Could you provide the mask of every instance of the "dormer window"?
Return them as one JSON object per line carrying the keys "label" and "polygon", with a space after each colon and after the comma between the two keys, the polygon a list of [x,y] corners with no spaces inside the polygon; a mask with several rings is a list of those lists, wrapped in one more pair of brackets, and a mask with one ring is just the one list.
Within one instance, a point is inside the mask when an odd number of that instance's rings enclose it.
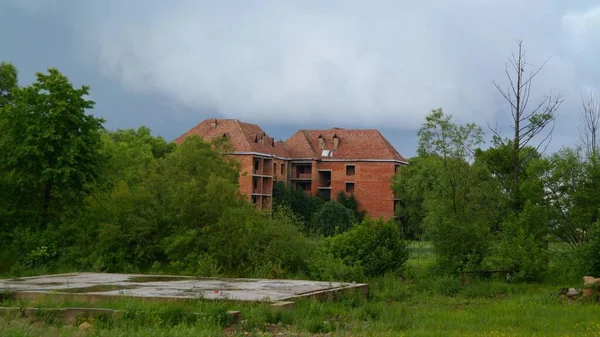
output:
{"label": "dormer window", "polygon": [[319,146],[322,150],[325,146],[325,142],[324,138],[320,135],[318,136]]}

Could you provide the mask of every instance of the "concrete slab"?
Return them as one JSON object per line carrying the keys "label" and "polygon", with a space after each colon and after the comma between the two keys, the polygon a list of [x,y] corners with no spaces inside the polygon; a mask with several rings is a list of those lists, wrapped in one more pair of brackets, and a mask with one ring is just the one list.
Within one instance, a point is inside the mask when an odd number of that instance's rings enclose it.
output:
{"label": "concrete slab", "polygon": [[85,296],[92,298],[131,297],[165,299],[223,299],[243,301],[263,301],[274,302],[289,301],[301,297],[309,297],[322,298],[324,294],[333,294],[355,289],[365,296],[368,288],[367,284],[310,281],[302,280],[239,279],[196,278],[192,277],[132,274],[75,273],[0,280],[0,292],[7,291],[14,293],[19,298],[33,298],[46,295],[60,295],[60,298]]}

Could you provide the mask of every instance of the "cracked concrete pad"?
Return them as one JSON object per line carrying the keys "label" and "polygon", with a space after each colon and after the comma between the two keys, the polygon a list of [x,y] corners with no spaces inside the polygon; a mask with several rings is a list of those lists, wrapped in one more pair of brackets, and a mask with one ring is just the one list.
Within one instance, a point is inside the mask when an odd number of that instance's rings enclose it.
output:
{"label": "cracked concrete pad", "polygon": [[364,284],[297,280],[243,279],[202,278],[173,276],[128,274],[84,273],[75,273],[0,280],[0,291],[8,291],[18,294],[55,294],[96,295],[120,297],[187,299],[201,298],[206,299],[224,299],[244,301],[267,301],[271,302],[288,301],[299,297],[316,295],[315,297],[347,290],[356,289],[365,295],[368,285]]}

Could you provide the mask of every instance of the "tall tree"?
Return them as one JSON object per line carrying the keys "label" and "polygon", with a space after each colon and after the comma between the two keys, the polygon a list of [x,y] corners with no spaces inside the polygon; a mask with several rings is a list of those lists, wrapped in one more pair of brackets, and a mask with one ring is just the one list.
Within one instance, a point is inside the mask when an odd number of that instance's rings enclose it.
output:
{"label": "tall tree", "polygon": [[47,224],[50,219],[51,207],[64,205],[61,201],[72,201],[91,186],[98,177],[99,169],[103,162],[100,152],[101,144],[101,133],[103,120],[85,113],[94,106],[94,102],[86,99],[89,88],[84,86],[76,90],[68,79],[56,69],[49,69],[47,74],[36,73],[37,80],[31,86],[13,89],[12,94],[12,104],[4,106],[0,126],[2,133],[0,140],[0,168],[12,173],[16,182],[25,190],[32,191],[27,203],[39,202],[39,218],[42,225]]}
{"label": "tall tree", "polygon": [[[496,210],[498,191],[497,186],[484,166],[473,163],[476,148],[482,143],[482,129],[474,124],[458,125],[452,122],[451,116],[444,114],[440,108],[427,115],[425,122],[419,131],[419,155],[422,159],[416,162],[414,167],[402,173],[420,181],[419,186],[430,186],[429,189],[422,190],[414,187],[406,178],[399,180],[400,185],[394,189],[423,194],[423,209],[425,213],[423,225],[427,234],[432,241],[438,257],[438,262],[443,269],[450,271],[469,269],[478,266],[487,254],[491,236],[490,224],[496,221]],[[409,195],[407,200],[419,200]]]}
{"label": "tall tree", "polygon": [[581,144],[585,150],[588,157],[594,157],[597,155],[598,145],[598,135],[600,128],[600,98],[595,90],[593,89],[582,97],[580,114],[579,137]]}
{"label": "tall tree", "polygon": [[547,93],[533,105],[529,105],[533,81],[546,64],[548,59],[538,68],[527,61],[526,53],[523,47],[523,43],[520,39],[517,43],[517,52],[512,52],[504,69],[508,80],[508,85],[506,89],[494,81],[494,85],[503,98],[508,102],[510,107],[513,132],[512,138],[503,139],[497,131],[492,129],[496,145],[505,145],[512,140],[512,178],[513,182],[512,195],[512,203],[514,211],[518,214],[523,208],[523,201],[520,192],[521,179],[523,174],[522,161],[528,158],[522,158],[522,151],[527,146],[538,136],[542,137],[534,147],[538,151],[543,147],[547,147],[551,139],[556,113],[563,100],[560,94]]}
{"label": "tall tree", "polygon": [[0,109],[9,102],[12,96],[12,91],[17,88],[18,82],[18,73],[16,68],[13,64],[9,63],[2,62],[0,65]]}

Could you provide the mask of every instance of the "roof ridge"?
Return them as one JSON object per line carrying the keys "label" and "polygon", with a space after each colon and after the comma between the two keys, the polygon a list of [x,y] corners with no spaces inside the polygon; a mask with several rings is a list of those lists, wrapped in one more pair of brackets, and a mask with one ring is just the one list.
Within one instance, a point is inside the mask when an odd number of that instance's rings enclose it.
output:
{"label": "roof ridge", "polygon": [[376,130],[376,131],[379,135],[384,143],[384,144],[391,153],[392,155],[397,156],[402,160],[406,160],[404,158],[387,139],[383,135],[379,130]]}
{"label": "roof ridge", "polygon": [[313,152],[313,155],[316,157],[318,157],[318,153],[314,148],[307,134],[306,135],[307,130],[306,129],[302,129],[299,131],[301,131],[304,136],[304,137],[310,148]]}
{"label": "roof ridge", "polygon": [[251,149],[252,147],[251,141],[248,137],[242,126],[243,121],[241,123],[239,119],[233,119],[233,120],[239,129],[240,131],[247,143],[248,148]]}

